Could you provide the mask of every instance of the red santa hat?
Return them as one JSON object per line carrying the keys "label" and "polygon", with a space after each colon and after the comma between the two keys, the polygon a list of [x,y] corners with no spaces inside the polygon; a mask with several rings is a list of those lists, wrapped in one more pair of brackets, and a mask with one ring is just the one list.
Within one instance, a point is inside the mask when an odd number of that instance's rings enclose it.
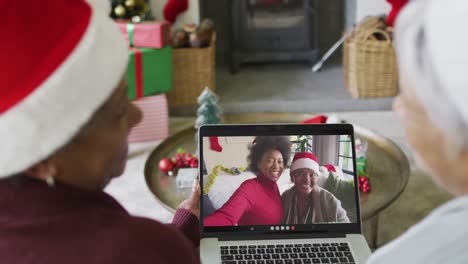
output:
{"label": "red santa hat", "polygon": [[318,173],[319,171],[319,165],[317,161],[317,157],[313,154],[309,152],[298,152],[294,155],[293,160],[290,169],[290,173],[291,173],[296,170],[299,169],[305,168],[310,169]]}
{"label": "red santa hat", "polygon": [[71,140],[96,111],[112,94],[126,70],[128,55],[126,43],[121,34],[108,15],[107,2],[100,0],[80,1],[46,0],[44,1],[3,1],[0,6],[4,11],[0,19],[0,24],[6,25],[2,30],[2,41],[0,45],[0,70],[3,74],[0,78],[0,178],[19,173],[47,157]]}
{"label": "red santa hat", "polygon": [[341,177],[343,176],[343,172],[341,168],[337,166],[330,164],[326,164],[321,167],[320,166],[320,171],[325,173],[332,172],[336,174]]}

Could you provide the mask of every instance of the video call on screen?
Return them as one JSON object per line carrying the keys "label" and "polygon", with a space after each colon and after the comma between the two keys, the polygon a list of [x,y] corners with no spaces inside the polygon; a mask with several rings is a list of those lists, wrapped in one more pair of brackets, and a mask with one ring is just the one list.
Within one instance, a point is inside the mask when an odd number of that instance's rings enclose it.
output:
{"label": "video call on screen", "polygon": [[356,223],[357,217],[353,154],[351,135],[289,135],[287,136],[265,136],[203,137],[202,183],[203,187],[202,217],[204,226],[257,226]]}

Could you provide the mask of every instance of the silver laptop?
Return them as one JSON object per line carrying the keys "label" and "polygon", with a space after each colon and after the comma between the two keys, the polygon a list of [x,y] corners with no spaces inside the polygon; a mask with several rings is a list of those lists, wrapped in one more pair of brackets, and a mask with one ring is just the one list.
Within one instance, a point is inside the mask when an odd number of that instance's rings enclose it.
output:
{"label": "silver laptop", "polygon": [[367,243],[362,234],[353,126],[349,124],[270,124],[266,125],[209,125],[200,127],[198,135],[200,164],[199,168],[200,182],[203,188],[201,200],[201,238],[200,252],[202,263],[251,264],[345,263],[365,263],[371,253]]}

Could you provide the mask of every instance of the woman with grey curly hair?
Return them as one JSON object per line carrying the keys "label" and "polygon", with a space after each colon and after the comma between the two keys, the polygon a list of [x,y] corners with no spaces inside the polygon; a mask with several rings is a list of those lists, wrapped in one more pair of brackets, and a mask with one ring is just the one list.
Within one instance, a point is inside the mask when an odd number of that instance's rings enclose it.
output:
{"label": "woman with grey curly hair", "polygon": [[276,183],[282,174],[284,168],[288,163],[291,150],[291,143],[289,137],[279,136],[263,136],[261,137],[256,137],[253,144],[249,146],[250,152],[248,156],[249,168],[258,177],[244,181],[236,191],[225,204],[211,215],[204,219],[204,226],[223,226],[246,225],[272,225],[281,223],[283,216],[283,210],[278,185]]}

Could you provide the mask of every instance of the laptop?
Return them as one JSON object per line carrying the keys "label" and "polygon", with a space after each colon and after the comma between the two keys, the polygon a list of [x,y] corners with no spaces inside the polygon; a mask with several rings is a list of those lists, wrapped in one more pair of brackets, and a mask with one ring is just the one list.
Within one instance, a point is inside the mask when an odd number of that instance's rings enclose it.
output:
{"label": "laptop", "polygon": [[[255,125],[209,125],[201,126],[198,133],[199,168],[200,182],[203,191],[201,195],[200,226],[201,237],[200,252],[202,263],[249,264],[350,263],[365,263],[371,252],[362,232],[355,152],[355,142],[353,126],[349,124],[257,124]],[[312,173],[300,173],[303,166],[313,168]]]}

